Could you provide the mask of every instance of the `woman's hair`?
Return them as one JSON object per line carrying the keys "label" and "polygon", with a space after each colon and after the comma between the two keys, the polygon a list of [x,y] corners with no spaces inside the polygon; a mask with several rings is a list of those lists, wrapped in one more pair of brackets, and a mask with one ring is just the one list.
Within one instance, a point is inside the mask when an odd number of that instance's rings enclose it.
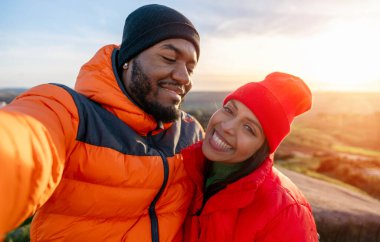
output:
{"label": "woman's hair", "polygon": [[[242,162],[243,164],[240,169],[232,173],[223,180],[210,185],[206,190],[204,194],[204,199],[203,204],[212,196],[219,191],[225,188],[229,184],[233,183],[241,178],[246,176],[258,168],[265,160],[269,155],[269,151],[270,149],[267,140],[265,140],[262,146],[258,149],[256,153],[254,154],[246,160]],[[206,159],[206,167],[205,176],[208,177],[212,171],[212,161]]]}

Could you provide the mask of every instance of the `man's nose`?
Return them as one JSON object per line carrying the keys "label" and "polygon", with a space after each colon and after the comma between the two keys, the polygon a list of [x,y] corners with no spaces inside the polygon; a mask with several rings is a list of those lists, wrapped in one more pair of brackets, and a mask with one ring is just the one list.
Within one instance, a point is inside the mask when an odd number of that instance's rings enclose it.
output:
{"label": "man's nose", "polygon": [[186,86],[190,84],[191,82],[190,74],[189,73],[185,64],[179,63],[175,66],[175,67],[172,74],[172,78],[177,81],[181,84]]}

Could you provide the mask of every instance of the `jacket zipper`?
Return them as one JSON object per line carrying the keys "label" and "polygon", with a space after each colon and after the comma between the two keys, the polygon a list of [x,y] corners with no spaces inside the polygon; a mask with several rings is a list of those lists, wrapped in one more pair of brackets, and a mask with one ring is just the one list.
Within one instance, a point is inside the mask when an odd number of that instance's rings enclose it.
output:
{"label": "jacket zipper", "polygon": [[[159,242],[159,227],[157,215],[155,209],[156,204],[158,200],[161,196],[167,184],[167,182],[169,174],[169,169],[168,162],[166,157],[161,150],[160,151],[154,143],[155,142],[151,142],[151,144],[159,153],[162,159],[164,171],[164,179],[160,189],[153,200],[149,207],[149,214],[151,222],[151,226],[152,242]],[[152,140],[153,141],[151,138],[151,132],[148,136],[148,140]]]}

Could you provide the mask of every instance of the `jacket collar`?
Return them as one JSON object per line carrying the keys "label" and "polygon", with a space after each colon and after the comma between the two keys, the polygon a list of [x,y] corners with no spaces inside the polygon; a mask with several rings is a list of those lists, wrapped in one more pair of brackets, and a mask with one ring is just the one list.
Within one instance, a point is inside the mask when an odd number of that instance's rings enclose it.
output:
{"label": "jacket collar", "polygon": [[[159,126],[155,119],[150,115],[146,113],[129,98],[121,81],[117,73],[116,60],[117,58],[118,46],[114,45],[107,45],[99,50],[92,59],[82,66],[76,81],[75,90],[92,100],[98,103],[103,107],[114,114],[139,134],[141,135],[145,135],[154,130]],[[165,130],[170,127],[172,123],[166,123],[163,125]]]}
{"label": "jacket collar", "polygon": [[[205,205],[202,211],[203,214],[210,213],[216,210],[232,209],[236,209],[244,207],[251,203],[255,197],[255,193],[260,186],[261,186],[268,175],[272,172],[273,160],[268,156],[260,167],[248,175],[231,184],[211,197]],[[194,203],[197,208],[195,210],[200,209],[202,205],[204,185],[205,158],[202,152],[202,142],[200,142],[182,151],[185,164],[185,168],[192,181],[196,184],[196,194]]]}

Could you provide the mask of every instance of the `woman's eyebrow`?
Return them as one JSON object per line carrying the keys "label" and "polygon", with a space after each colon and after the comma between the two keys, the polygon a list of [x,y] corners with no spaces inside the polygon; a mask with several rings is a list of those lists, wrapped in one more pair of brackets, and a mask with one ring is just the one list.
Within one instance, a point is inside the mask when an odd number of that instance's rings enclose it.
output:
{"label": "woman's eyebrow", "polygon": [[261,127],[258,122],[249,118],[247,118],[248,121],[254,124],[254,126],[258,127],[256,128],[260,130],[261,134],[263,134],[263,131]]}
{"label": "woman's eyebrow", "polygon": [[238,109],[236,105],[234,100],[232,100],[230,101],[233,107],[238,110]]}
{"label": "woman's eyebrow", "polygon": [[[247,119],[248,121],[252,123],[259,129],[262,134],[263,134],[263,131],[260,124],[255,120],[248,118]],[[237,110],[239,110],[234,101],[235,100],[231,100],[231,103],[233,107]]]}

